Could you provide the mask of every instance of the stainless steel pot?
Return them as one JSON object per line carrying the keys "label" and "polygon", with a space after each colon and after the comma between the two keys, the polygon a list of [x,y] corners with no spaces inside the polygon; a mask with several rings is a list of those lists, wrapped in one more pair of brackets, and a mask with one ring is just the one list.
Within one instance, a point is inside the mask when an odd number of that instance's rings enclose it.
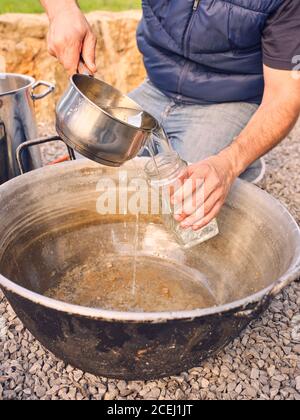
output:
{"label": "stainless steel pot", "polygon": [[[37,129],[34,111],[34,102],[45,97],[54,90],[54,86],[48,82],[40,81],[36,82],[34,78],[16,74],[0,73],[0,184],[1,184],[20,174],[15,157],[18,146],[23,142],[30,139],[35,139],[37,136]],[[24,155],[26,170],[34,169],[41,166],[40,154],[38,148],[34,148],[29,152]],[[40,86],[45,86],[48,90],[37,95],[34,90]]]}
{"label": "stainless steel pot", "polygon": [[57,123],[56,124],[57,132],[67,145],[89,159],[110,166],[118,167],[135,157],[144,146],[153,132],[159,128],[156,120],[150,115],[142,110],[140,106],[111,86],[90,76],[84,75],[73,75],[69,87],[58,104],[56,112]]}

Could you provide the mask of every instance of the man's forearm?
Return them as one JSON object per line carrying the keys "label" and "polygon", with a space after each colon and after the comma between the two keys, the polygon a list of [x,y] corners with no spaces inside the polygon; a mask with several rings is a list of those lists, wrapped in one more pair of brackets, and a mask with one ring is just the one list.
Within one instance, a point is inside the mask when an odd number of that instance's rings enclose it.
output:
{"label": "man's forearm", "polygon": [[287,136],[294,126],[299,118],[300,106],[299,99],[288,97],[283,95],[283,97],[267,103],[263,103],[260,107],[247,126],[236,140],[226,149],[222,153],[224,157],[229,159],[232,164],[234,175],[238,176],[247,169],[247,167],[260,157],[264,155],[277,145]]}
{"label": "man's forearm", "polygon": [[51,19],[58,13],[63,10],[70,7],[78,7],[78,4],[76,0],[40,0],[40,1],[48,16]]}

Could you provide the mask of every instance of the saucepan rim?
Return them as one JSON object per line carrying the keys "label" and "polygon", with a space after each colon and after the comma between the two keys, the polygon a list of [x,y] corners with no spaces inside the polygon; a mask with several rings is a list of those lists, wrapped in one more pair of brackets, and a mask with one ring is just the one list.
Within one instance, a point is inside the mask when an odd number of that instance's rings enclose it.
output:
{"label": "saucepan rim", "polygon": [[[158,124],[155,118],[150,114],[142,109],[136,102],[126,95],[114,87],[103,81],[104,80],[97,79],[92,76],[85,75],[79,74],[75,74],[70,77],[70,82],[72,86],[86,101],[100,112],[104,114],[111,119],[125,126],[137,130],[135,131],[149,132],[153,132],[157,127],[158,129]],[[114,117],[106,111],[100,106],[95,103],[84,94],[75,83],[75,78],[87,78],[96,81],[105,85],[116,92],[121,96],[131,101],[135,106],[137,111],[140,111],[152,120],[155,124],[153,127],[149,128],[138,127],[131,124],[125,122],[118,118]]]}
{"label": "saucepan rim", "polygon": [[24,91],[33,86],[35,82],[35,80],[33,77],[16,73],[0,73],[0,81],[2,80],[3,76],[10,77],[15,77],[29,81],[28,82],[28,84],[20,88],[2,93],[0,91],[0,97],[11,95]]}
{"label": "saucepan rim", "polygon": [[[266,192],[253,185],[241,180],[237,182],[259,189],[261,193],[267,194],[269,199],[273,200],[276,206],[281,209],[288,219],[287,223],[291,225],[291,230],[293,230],[294,237],[298,237],[298,243],[295,250],[295,256],[291,265],[286,272],[277,280],[264,289],[246,297],[226,304],[202,309],[197,309],[185,311],[153,312],[125,312],[86,307],[67,303],[50,298],[37,293],[18,285],[5,277],[0,272],[0,285],[4,290],[15,294],[36,304],[61,312],[93,319],[111,322],[117,321],[122,322],[165,322],[175,320],[191,320],[204,317],[216,315],[221,315],[222,313],[247,310],[251,304],[258,303],[259,306],[269,295],[271,298],[278,294],[283,288],[291,283],[300,276],[300,229],[296,221],[287,209],[282,203]],[[27,176],[30,177],[32,173],[28,173],[12,180],[0,186],[0,191],[10,185]],[[60,169],[73,166],[76,163],[78,167],[87,165],[87,162],[67,162],[59,165]],[[53,166],[51,167],[43,168],[33,171],[35,173],[42,171],[53,171],[57,169]]]}

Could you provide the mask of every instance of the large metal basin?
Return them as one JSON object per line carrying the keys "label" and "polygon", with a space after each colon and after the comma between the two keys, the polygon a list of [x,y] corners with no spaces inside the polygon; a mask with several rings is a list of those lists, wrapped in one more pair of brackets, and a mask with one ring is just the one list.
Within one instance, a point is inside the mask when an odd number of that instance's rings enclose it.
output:
{"label": "large metal basin", "polygon": [[[139,254],[149,258],[153,256],[172,261],[176,264],[201,272],[206,277],[216,301],[216,306],[186,311],[164,312],[119,312],[72,305],[42,296],[52,285],[55,273],[68,270],[96,259],[104,243],[113,252],[123,255],[133,252],[133,232],[120,220],[121,227],[117,234],[101,235],[101,229],[107,220],[96,212],[96,202],[100,193],[95,190],[100,177],[110,175],[117,183],[119,169],[104,167],[88,161],[79,161],[37,170],[8,182],[0,188],[0,285],[20,319],[42,344],[65,362],[97,375],[130,379],[147,379],[175,374],[201,364],[204,359],[217,353],[241,332],[251,321],[264,311],[273,297],[300,275],[300,235],[298,226],[286,209],[267,193],[254,186],[237,180],[218,219],[221,234],[213,240],[187,251],[183,251],[161,225],[154,230],[145,221],[139,237]],[[127,163],[129,178],[135,176],[136,164]]]}

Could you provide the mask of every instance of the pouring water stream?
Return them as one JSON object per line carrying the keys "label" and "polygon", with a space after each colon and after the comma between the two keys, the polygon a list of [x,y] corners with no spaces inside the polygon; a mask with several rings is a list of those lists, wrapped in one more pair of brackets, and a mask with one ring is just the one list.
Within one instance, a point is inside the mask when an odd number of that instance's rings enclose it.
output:
{"label": "pouring water stream", "polygon": [[[103,109],[115,118],[122,121],[127,124],[139,127],[142,125],[143,112],[135,109],[124,108],[120,107],[107,107]],[[133,259],[132,289],[132,295],[135,296],[137,289],[137,260],[139,243],[140,221],[140,215],[138,211],[136,215],[134,236]],[[167,148],[169,149],[169,142],[167,137],[163,129],[160,127],[152,134],[159,139],[159,145],[162,146],[162,149]],[[150,141],[146,147],[150,155],[153,160],[158,176],[159,172],[156,162],[155,157],[155,142],[153,138],[151,143]],[[134,162],[137,174],[141,174],[143,177],[142,171],[135,162]]]}

